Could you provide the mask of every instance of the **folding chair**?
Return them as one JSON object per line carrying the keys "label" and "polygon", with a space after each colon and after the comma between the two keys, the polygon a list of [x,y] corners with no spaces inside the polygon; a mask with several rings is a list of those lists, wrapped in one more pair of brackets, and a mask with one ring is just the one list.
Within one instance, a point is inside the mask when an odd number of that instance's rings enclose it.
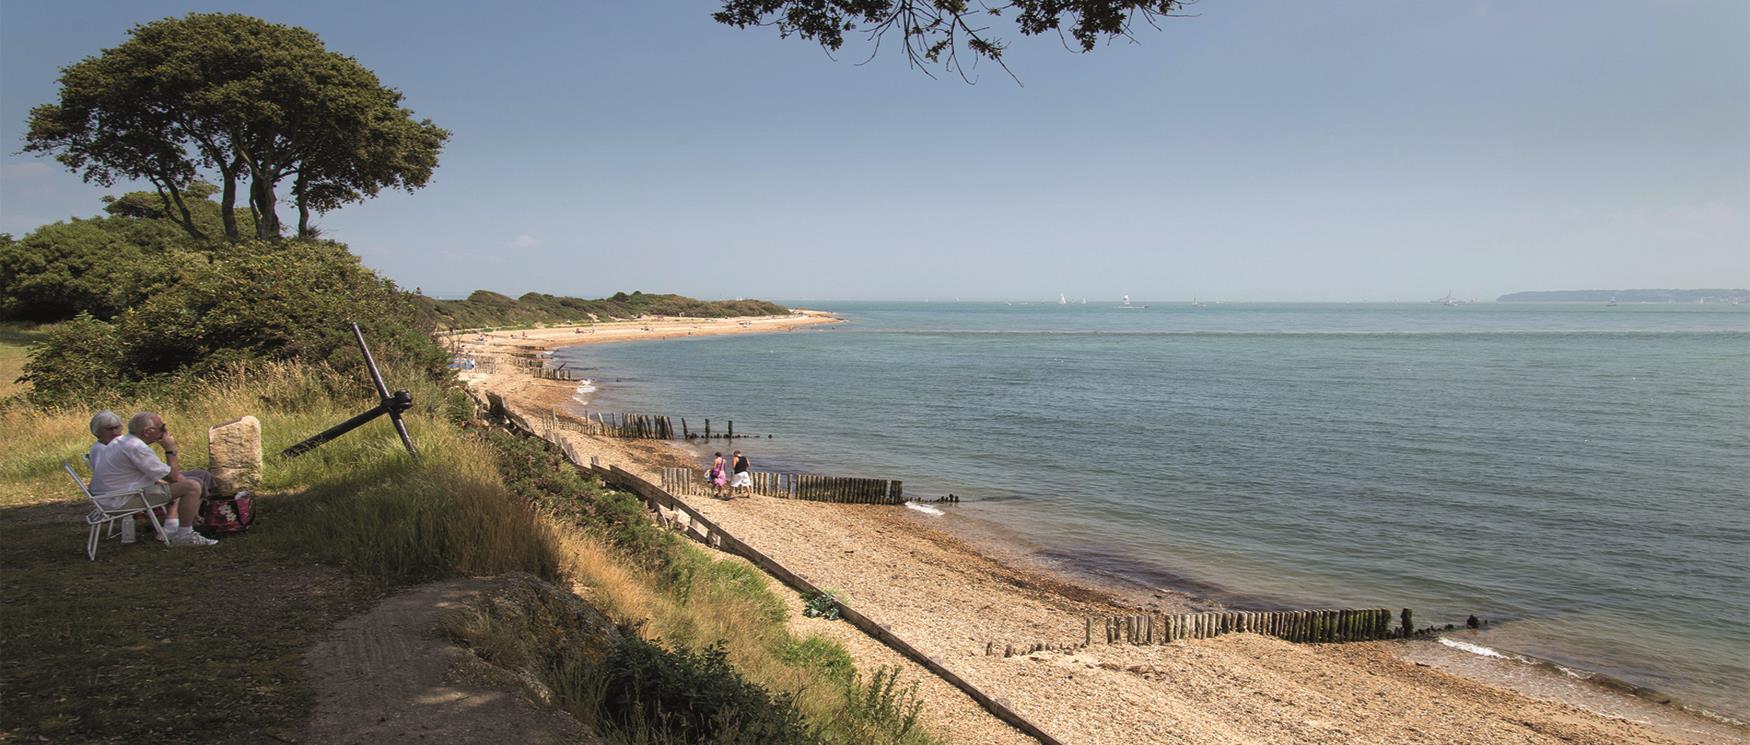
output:
{"label": "folding chair", "polygon": [[[64,468],[79,490],[93,503],[94,510],[85,517],[89,530],[87,544],[88,558],[94,561],[101,532],[112,536],[119,520],[133,520],[137,514],[145,513],[153,526],[154,533],[167,548],[170,544],[169,537],[159,520],[153,507],[147,501],[142,490],[123,491],[101,495],[93,495],[70,464],[64,462]],[[101,499],[112,499],[118,497],[128,497],[121,507],[107,507]]]}

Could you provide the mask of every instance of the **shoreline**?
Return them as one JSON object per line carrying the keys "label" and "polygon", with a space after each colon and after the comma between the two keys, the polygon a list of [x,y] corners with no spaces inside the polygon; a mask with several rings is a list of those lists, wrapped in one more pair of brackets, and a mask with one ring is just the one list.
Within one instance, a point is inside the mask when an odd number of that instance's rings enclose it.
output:
{"label": "shoreline", "polygon": [[[1234,708],[1226,698],[1188,710],[1157,690],[1141,716],[1123,716],[1096,704],[1102,685],[1129,690],[1142,678],[1139,700],[1152,698],[1145,690],[1190,650],[1224,649],[1227,661],[1183,673],[1227,683],[1231,694],[1249,695],[1282,689],[1284,682],[1266,674],[1253,683],[1236,685],[1231,671],[1255,667],[1259,658],[1290,657],[1293,671],[1322,680],[1358,664],[1409,675],[1402,685],[1390,686],[1394,697],[1466,697],[1471,715],[1503,724],[1554,716],[1562,725],[1531,728],[1546,734],[1578,726],[1578,739],[1702,741],[1749,740],[1744,729],[1710,719],[1694,711],[1602,689],[1568,699],[1514,685],[1517,675],[1477,670],[1420,650],[1422,644],[1441,649],[1438,642],[1295,645],[1264,638],[1230,641],[1226,637],[1179,646],[1140,648],[1095,646],[1070,655],[1043,653],[1014,658],[983,656],[986,644],[1080,641],[1082,614],[1135,612],[1137,594],[1083,577],[1008,556],[912,510],[797,502],[756,497],[725,502],[696,498],[687,501],[739,537],[803,573],[815,584],[845,592],[859,607],[917,643],[937,635],[932,653],[994,695],[1031,695],[1064,710],[1045,713],[1021,705],[1021,712],[1052,733],[1097,741],[1181,739],[1189,733],[1159,726],[1171,720],[1202,734],[1188,739],[1402,739],[1408,731],[1443,740],[1420,715],[1383,730],[1381,719],[1403,719],[1372,701],[1349,701],[1347,736],[1296,725],[1293,710],[1267,714],[1242,706],[1231,712],[1243,725],[1211,713]],[[743,320],[658,319],[597,326],[592,335],[566,327],[488,334],[487,346],[500,353],[529,354],[582,344],[785,330],[842,320],[828,314],[807,312],[754,325]],[[698,466],[691,448],[660,441],[628,441],[578,436],[609,462],[647,471],[661,465]],[[569,411],[576,383],[537,380],[520,371],[475,378],[533,411]],[[1169,612],[1224,605],[1221,599],[1174,591]],[[1040,688],[1037,671],[1014,671],[1014,660],[1054,663],[1039,670],[1065,670],[1064,678]],[[1522,739],[1500,730],[1452,729],[1450,737],[1469,740]],[[1013,609],[1003,618],[954,619],[973,610]],[[905,565],[921,556],[930,562],[955,568],[933,573]],[[1064,687],[1096,698],[1065,700]],[[1618,704],[1639,702],[1653,709]],[[1697,718],[1703,727],[1680,720]]]}

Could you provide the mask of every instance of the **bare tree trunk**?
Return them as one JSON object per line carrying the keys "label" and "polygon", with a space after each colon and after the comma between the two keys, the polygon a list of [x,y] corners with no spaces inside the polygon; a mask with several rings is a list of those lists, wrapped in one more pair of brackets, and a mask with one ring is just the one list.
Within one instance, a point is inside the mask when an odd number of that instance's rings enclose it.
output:
{"label": "bare tree trunk", "polygon": [[256,232],[258,237],[264,239],[276,239],[280,237],[282,227],[276,212],[276,198],[273,191],[273,174],[252,173],[251,190],[252,205],[256,213]]}
{"label": "bare tree trunk", "polygon": [[314,236],[310,223],[310,212],[305,194],[304,175],[300,172],[294,184],[294,191],[299,217],[297,231],[297,236],[301,238],[309,238]]}
{"label": "bare tree trunk", "polygon": [[171,210],[173,201],[175,208],[179,215],[179,222],[188,234],[197,241],[204,241],[205,237],[192,221],[192,216],[183,199],[180,191],[173,180],[167,179],[161,181],[155,178],[152,181],[164,203],[167,213]]}
{"label": "bare tree trunk", "polygon": [[221,215],[225,233],[228,240],[233,241],[241,240],[235,214],[235,202],[237,194],[237,178],[241,160],[233,159],[228,166],[221,165],[223,179],[221,203]]}

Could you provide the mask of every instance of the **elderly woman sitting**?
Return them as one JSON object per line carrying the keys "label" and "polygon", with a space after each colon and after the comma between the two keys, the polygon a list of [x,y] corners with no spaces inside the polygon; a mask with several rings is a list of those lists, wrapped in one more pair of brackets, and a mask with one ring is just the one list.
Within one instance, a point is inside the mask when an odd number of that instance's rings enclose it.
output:
{"label": "elderly woman sitting", "polygon": [[92,447],[93,452],[97,448],[105,446],[118,437],[123,433],[125,426],[121,418],[114,412],[106,409],[96,413],[91,420],[90,425],[91,433],[97,441]]}
{"label": "elderly woman sitting", "polygon": [[[140,491],[149,506],[166,506],[170,516],[162,523],[172,545],[209,546],[218,543],[193,532],[203,494],[207,491],[210,478],[204,471],[182,471],[175,440],[163,418],[154,413],[142,412],[134,415],[127,423],[128,434],[105,438],[110,430],[104,415],[113,413],[105,411],[92,418],[92,431],[99,441],[92,446],[89,455],[92,477],[89,488],[102,501],[103,495]],[[163,460],[150,448],[155,444],[163,448]]]}

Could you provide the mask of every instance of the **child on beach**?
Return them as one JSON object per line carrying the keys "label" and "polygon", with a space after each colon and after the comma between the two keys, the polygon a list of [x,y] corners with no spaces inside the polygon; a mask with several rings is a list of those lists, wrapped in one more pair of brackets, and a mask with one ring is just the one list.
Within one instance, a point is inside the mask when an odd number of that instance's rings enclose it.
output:
{"label": "child on beach", "polygon": [[724,491],[728,481],[724,459],[721,452],[715,452],[714,461],[708,475],[708,479],[713,489],[713,496],[717,498],[724,498]]}

